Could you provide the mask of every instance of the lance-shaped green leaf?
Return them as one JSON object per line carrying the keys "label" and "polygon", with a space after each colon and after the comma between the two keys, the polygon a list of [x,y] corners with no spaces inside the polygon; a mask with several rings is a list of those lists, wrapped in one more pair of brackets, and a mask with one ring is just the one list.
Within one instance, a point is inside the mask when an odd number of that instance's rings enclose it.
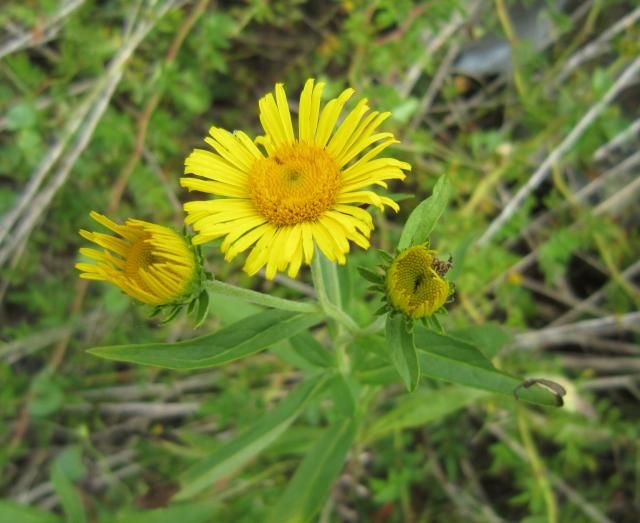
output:
{"label": "lance-shaped green leaf", "polygon": [[264,449],[280,437],[309,403],[322,389],[326,383],[327,375],[320,375],[305,381],[295,389],[273,409],[263,417],[232,440],[222,445],[208,457],[200,461],[185,472],[181,481],[182,487],[175,499],[180,500],[190,498],[236,470],[258,455]]}
{"label": "lance-shaped green leaf", "polygon": [[118,514],[117,518],[109,521],[114,521],[114,523],[174,523],[178,521],[181,523],[208,523],[219,520],[216,516],[220,509],[220,505],[210,501],[200,502],[176,503],[169,506],[152,510],[139,511],[129,510],[123,513]]}
{"label": "lance-shaped green leaf", "polygon": [[518,399],[546,406],[557,406],[557,398],[551,391],[538,385],[521,388],[522,380],[494,368],[478,349],[467,342],[425,331],[416,331],[416,339],[422,375],[456,384],[462,385],[509,396],[515,399],[515,390]]}
{"label": "lance-shaped green leaf", "polygon": [[108,359],[180,370],[198,369],[222,365],[258,352],[277,342],[288,338],[303,330],[321,322],[323,318],[317,314],[301,313],[272,309],[250,316],[208,335],[174,343],[157,343],[108,346],[89,349],[90,353]]}
{"label": "lance-shaped green leaf", "polygon": [[414,337],[416,346],[423,350],[441,355],[448,358],[491,370],[495,370],[492,364],[477,347],[467,341],[450,336],[439,334],[418,326],[414,330]]}
{"label": "lance-shaped green leaf", "polygon": [[403,229],[398,246],[398,250],[403,250],[412,245],[416,245],[426,242],[437,223],[447,206],[451,193],[451,186],[447,176],[442,175],[438,180],[435,185],[431,196],[430,196],[419,204],[410,215]]}
{"label": "lance-shaped green leaf", "polygon": [[475,346],[487,358],[492,358],[504,347],[512,342],[512,336],[505,330],[495,323],[483,323],[485,324],[471,326],[451,332],[451,335],[459,339],[467,341]]}
{"label": "lance-shaped green leaf", "polygon": [[415,390],[420,380],[420,367],[413,336],[413,332],[408,332],[405,318],[401,315],[387,316],[385,333],[390,358],[407,389],[411,391]]}
{"label": "lance-shaped green leaf", "polygon": [[82,498],[69,476],[59,462],[54,462],[50,472],[50,479],[63,508],[65,515],[65,520],[69,523],[85,523],[87,520]]}
{"label": "lance-shaped green leaf", "polygon": [[405,394],[395,399],[394,408],[389,412],[376,419],[364,432],[364,443],[369,443],[394,431],[408,428],[421,427],[438,420],[472,403],[481,397],[487,395],[487,392],[464,387],[452,386],[434,390],[421,389],[411,394]]}
{"label": "lance-shaped green leaf", "polygon": [[315,367],[326,368],[331,368],[336,366],[334,354],[325,348],[308,332],[303,331],[290,338],[290,343],[297,355],[305,359],[311,365]]}
{"label": "lance-shaped green leaf", "polygon": [[5,522],[36,523],[61,523],[61,518],[53,513],[38,509],[34,507],[21,505],[11,501],[0,499],[0,521]]}
{"label": "lance-shaped green leaf", "polygon": [[328,393],[333,397],[333,405],[332,410],[339,415],[347,417],[353,416],[357,407],[358,387],[358,383],[351,375],[340,373],[336,373],[327,386]]}
{"label": "lance-shaped green leaf", "polygon": [[289,482],[286,490],[276,505],[272,510],[268,522],[273,523],[303,523],[311,521],[321,509],[324,504],[333,483],[343,467],[348,453],[356,434],[357,425],[355,420],[351,418],[346,418],[327,428],[307,454]]}

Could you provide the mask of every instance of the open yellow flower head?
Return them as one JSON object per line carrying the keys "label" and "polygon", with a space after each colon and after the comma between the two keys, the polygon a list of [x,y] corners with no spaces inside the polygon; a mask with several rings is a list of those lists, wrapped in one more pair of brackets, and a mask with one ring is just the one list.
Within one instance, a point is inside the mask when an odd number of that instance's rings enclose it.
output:
{"label": "open yellow flower head", "polygon": [[191,295],[199,274],[195,253],[185,238],[169,228],[137,219],[129,219],[122,225],[115,223],[106,217],[96,212],[91,212],[90,216],[97,222],[109,229],[116,235],[80,230],[81,236],[105,249],[80,248],[81,254],[96,261],[93,263],[77,263],[76,268],[81,271],[80,278],[109,281],[117,286],[127,294],[141,302],[151,305],[164,305],[177,302]]}
{"label": "open yellow flower head", "polygon": [[366,250],[373,227],[372,217],[360,206],[371,204],[382,210],[386,206],[398,211],[396,202],[369,189],[371,185],[387,186],[385,180],[404,178],[411,165],[393,158],[376,158],[384,149],[397,142],[392,133],[375,131],[391,113],[370,112],[366,100],[360,100],[336,127],[342,109],[355,90],[348,89],[322,106],[321,99],[324,83],[308,79],[300,96],[298,124],[295,132],[284,89],[281,84],[259,101],[259,115],[265,134],[253,141],[243,132],[230,132],[213,126],[205,140],[214,150],[195,149],[185,161],[185,174],[197,175],[183,177],[180,184],[186,188],[216,195],[217,199],[185,203],[186,221],[197,233],[193,241],[198,244],[225,237],[221,247],[227,261],[251,247],[244,268],[251,275],[266,266],[266,277],[272,279],[278,271],[288,270],[289,276],[295,277],[303,263],[310,264],[316,246],[329,260],[344,263],[352,241]]}
{"label": "open yellow flower head", "polygon": [[414,319],[430,316],[444,304],[448,298],[450,289],[449,284],[438,272],[440,263],[435,256],[437,251],[430,250],[424,245],[417,245],[406,249],[393,260],[387,272],[386,279],[387,298],[393,308]]}

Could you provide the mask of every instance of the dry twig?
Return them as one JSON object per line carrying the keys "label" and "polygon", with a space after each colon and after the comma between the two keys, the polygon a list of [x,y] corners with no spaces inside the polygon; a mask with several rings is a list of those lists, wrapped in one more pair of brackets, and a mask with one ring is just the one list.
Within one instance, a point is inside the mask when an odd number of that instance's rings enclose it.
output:
{"label": "dry twig", "polygon": [[551,167],[563,157],[595,120],[625,87],[626,88],[640,70],[640,58],[636,58],[623,72],[607,92],[596,104],[592,106],[560,144],[552,150],[545,160],[524,185],[508,203],[501,212],[492,222],[476,243],[480,246],[485,246],[503,226],[518,210],[526,198],[547,178],[551,171]]}
{"label": "dry twig", "polygon": [[594,153],[593,158],[596,161],[601,161],[611,154],[611,152],[624,144],[634,136],[640,133],[640,119],[637,119],[624,130],[617,134],[615,137],[605,144],[599,147]]}
{"label": "dry twig", "polygon": [[10,54],[29,47],[40,44],[55,38],[60,29],[62,21],[80,7],[81,7],[85,0],[68,0],[45,22],[43,26],[29,29],[9,38],[4,42],[0,44],[0,59]]}
{"label": "dry twig", "polygon": [[[615,283],[610,280],[607,284],[597,291],[577,304],[573,308],[557,318],[549,324],[552,326],[562,325],[572,321],[603,299],[605,298],[607,290]],[[640,260],[631,265],[621,273],[621,277],[627,279],[633,278],[640,273]]]}
{"label": "dry twig", "polygon": [[[0,227],[0,242],[5,241],[0,251],[0,266],[4,264],[14,251],[26,240],[58,190],[66,180],[75,163],[88,144],[95,128],[107,107],[123,73],[123,68],[136,49],[162,16],[175,5],[176,0],[166,0],[154,13],[151,18],[140,22],[131,36],[123,45],[109,66],[104,76],[96,83],[96,87],[83,105],[83,110],[76,112],[60,142],[56,143],[43,160],[16,204],[5,216]],[[45,188],[35,195],[46,175],[63,153],[66,143],[63,139],[70,139],[82,124],[71,149],[61,161],[59,167]],[[9,240],[4,241],[15,223],[19,223]]]}
{"label": "dry twig", "polygon": [[635,24],[640,18],[640,8],[636,8],[635,10],[625,15],[608,29],[602,33],[599,37],[582,48],[568,59],[553,84],[555,86],[561,85],[568,76],[578,67],[585,62],[601,54],[607,50],[610,40],[623,31]]}
{"label": "dry twig", "polygon": [[517,335],[511,348],[516,347],[522,349],[531,349],[542,348],[563,343],[578,336],[600,336],[612,334],[625,330],[629,330],[640,331],[640,312],[637,311],[618,316],[609,316],[556,327],[550,327],[536,331],[528,332]]}

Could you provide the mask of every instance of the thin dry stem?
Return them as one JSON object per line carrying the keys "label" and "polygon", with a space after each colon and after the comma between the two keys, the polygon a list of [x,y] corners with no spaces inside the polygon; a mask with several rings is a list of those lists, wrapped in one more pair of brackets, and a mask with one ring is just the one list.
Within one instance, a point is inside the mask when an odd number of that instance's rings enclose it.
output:
{"label": "thin dry stem", "polygon": [[563,158],[566,153],[572,148],[575,143],[624,88],[626,88],[640,70],[640,58],[636,58],[623,72],[608,91],[596,104],[592,106],[560,144],[549,154],[545,160],[524,185],[508,203],[501,212],[492,222],[476,243],[480,246],[486,246],[495,235],[504,225],[520,208],[526,198],[547,178],[551,171],[551,167]]}
{"label": "thin dry stem", "polygon": [[62,21],[80,7],[81,7],[85,0],[69,0],[62,4],[60,8],[51,16],[46,20],[42,26],[31,28],[20,33],[8,39],[0,44],[0,60],[10,54],[26,48],[39,45],[54,38],[58,33],[60,29]]}

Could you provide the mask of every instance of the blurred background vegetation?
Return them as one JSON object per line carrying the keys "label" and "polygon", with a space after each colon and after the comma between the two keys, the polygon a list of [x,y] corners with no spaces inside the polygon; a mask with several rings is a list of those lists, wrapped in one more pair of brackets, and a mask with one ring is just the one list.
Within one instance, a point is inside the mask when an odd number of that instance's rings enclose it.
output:
{"label": "blurred background vegetation", "polygon": [[[257,99],[283,81],[293,103],[306,77],[326,79],[331,96],[351,85],[377,109],[394,112],[386,127],[402,140],[393,153],[414,165],[411,177],[391,190],[406,195],[400,215],[377,216],[373,245],[392,251],[407,214],[430,193],[437,176],[447,173],[455,189],[454,201],[432,239],[439,249],[454,255],[458,294],[444,325],[459,329],[494,322],[510,335],[486,340],[497,366],[517,374],[551,377],[568,388],[565,408],[545,410],[434,383],[420,396],[431,422],[363,440],[352,452],[320,520],[324,521],[421,522],[637,522],[640,517],[640,263],[639,194],[640,9],[636,1],[379,0],[365,1],[4,0],[0,12],[0,522],[157,522],[260,521],[277,498],[324,414],[312,410],[257,462],[219,484],[202,500],[167,509],[182,470],[231,437],[287,391],[297,375],[292,366],[269,352],[213,371],[185,374],[105,362],[83,352],[92,345],[190,338],[195,332],[186,317],[162,326],[111,285],[80,282],[73,267],[81,241],[77,229],[89,226],[88,212],[95,209],[122,221],[131,216],[182,227],[181,203],[190,197],[177,185],[184,159],[212,125],[258,134]],[[250,278],[240,272],[240,261],[226,265],[216,249],[207,249],[208,263],[219,279],[295,299],[311,292],[306,272],[299,280]],[[246,306],[226,300],[215,304],[203,332],[247,314]],[[379,417],[390,409],[403,387],[392,383],[372,406]],[[375,256],[356,250],[346,268],[371,264]],[[362,296],[366,284],[353,278]]]}

